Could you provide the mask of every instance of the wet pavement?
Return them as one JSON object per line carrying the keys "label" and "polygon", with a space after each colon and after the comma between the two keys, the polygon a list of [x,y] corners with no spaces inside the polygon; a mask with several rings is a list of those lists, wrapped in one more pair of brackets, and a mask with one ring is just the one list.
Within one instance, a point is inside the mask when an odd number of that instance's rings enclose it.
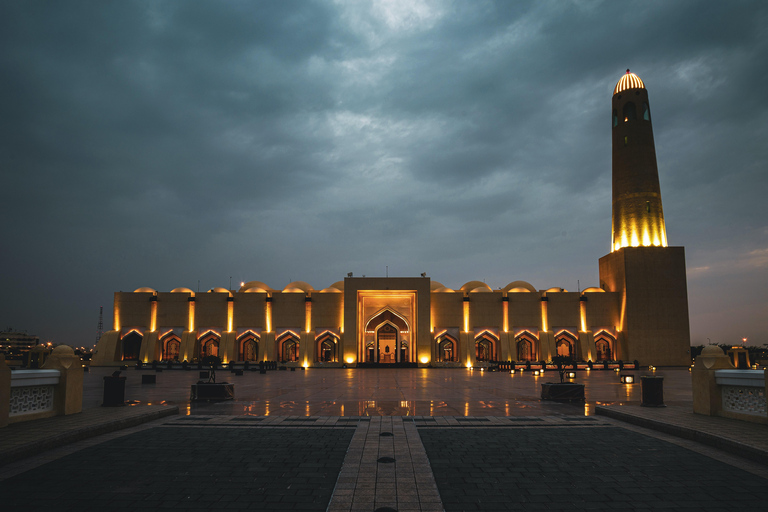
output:
{"label": "wet pavement", "polygon": [[[644,375],[664,376],[665,403],[672,405],[692,405],[690,372],[685,369],[669,369],[630,371],[625,373],[635,376],[635,384],[621,384],[619,373],[608,370],[579,371],[574,381],[585,385],[586,403],[576,406],[540,401],[541,383],[559,381],[558,371],[549,371],[541,376],[533,376],[532,372],[495,372],[461,369],[313,369],[290,371],[270,371],[263,375],[256,371],[247,371],[240,377],[228,371],[217,371],[217,380],[235,383],[235,400],[211,405],[196,405],[189,402],[190,386],[200,380],[199,371],[167,370],[160,372],[131,369],[122,371],[121,376],[127,377],[125,398],[143,404],[168,403],[178,405],[184,414],[226,414],[324,416],[441,416],[447,416],[586,415],[594,414],[595,405],[639,403],[641,399],[640,377]],[[115,369],[95,368],[85,375],[84,390],[84,408],[98,407],[102,402],[103,377],[111,374]],[[156,374],[156,384],[141,384],[142,374]]]}
{"label": "wet pavement", "polygon": [[[539,400],[541,382],[559,380],[556,371],[540,376],[461,370],[410,369],[273,371],[264,375],[248,372],[241,376],[219,371],[218,379],[235,383],[235,401],[193,405],[189,400],[189,387],[200,379],[197,371],[158,371],[156,384],[141,384],[141,375],[155,372],[127,370],[126,398],[134,407],[100,408],[103,377],[115,370],[102,368],[85,375],[84,410],[81,414],[8,426],[0,439],[0,486],[4,510],[220,510],[224,509],[345,511],[575,510],[641,509],[760,510],[768,500],[768,426],[692,414],[690,376],[688,370],[662,370],[666,408],[640,407],[640,384],[623,385],[614,371],[579,372],[576,381],[585,384],[587,404],[558,404]],[[745,458],[737,445],[760,455]],[[635,377],[655,372],[637,371]]]}

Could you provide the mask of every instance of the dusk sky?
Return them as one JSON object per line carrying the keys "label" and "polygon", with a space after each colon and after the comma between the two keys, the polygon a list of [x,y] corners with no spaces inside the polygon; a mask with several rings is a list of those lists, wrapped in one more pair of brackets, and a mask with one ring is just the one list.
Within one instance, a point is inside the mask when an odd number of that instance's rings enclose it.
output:
{"label": "dusk sky", "polygon": [[627,67],[644,80],[650,99],[668,242],[686,249],[692,343],[768,343],[768,67],[768,1],[436,1],[119,1],[111,2],[3,2],[0,8],[0,167],[2,189],[0,327],[26,331],[59,344],[93,345],[100,306],[104,306],[105,330],[111,328],[113,293],[148,286],[163,292],[180,286],[202,291],[256,279],[278,289],[299,279],[321,289],[347,276],[418,276],[421,272],[453,289],[471,280],[484,280],[494,289],[522,279],[539,289],[598,286],[598,259],[609,252],[611,232],[611,94]]}

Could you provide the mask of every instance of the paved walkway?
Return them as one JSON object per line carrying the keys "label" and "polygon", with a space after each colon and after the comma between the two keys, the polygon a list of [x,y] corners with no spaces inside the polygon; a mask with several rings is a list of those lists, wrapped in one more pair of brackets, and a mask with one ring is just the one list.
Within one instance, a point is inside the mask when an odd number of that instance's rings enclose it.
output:
{"label": "paved walkway", "polygon": [[[462,373],[366,372],[358,383],[345,372],[324,371],[307,374],[269,376],[272,390],[253,384],[251,394],[234,402],[199,406],[187,403],[113,408],[90,407],[80,414],[12,425],[0,431],[0,494],[4,495],[3,510],[164,510],[225,509],[352,511],[569,510],[647,509],[758,510],[768,501],[768,426],[691,414],[689,404],[644,409],[635,401],[609,401],[612,405],[574,406],[542,403],[525,390],[538,388],[536,379]],[[593,382],[594,393],[634,396],[636,390],[614,386],[606,373]],[[148,404],[142,392],[161,402],[160,389],[138,386],[125,396]],[[673,403],[685,402],[685,385],[672,390]],[[352,415],[327,414],[338,409],[340,401]],[[375,387],[375,400],[356,401]],[[186,374],[166,375],[163,380],[190,378]],[[599,387],[606,379],[608,391]]]}

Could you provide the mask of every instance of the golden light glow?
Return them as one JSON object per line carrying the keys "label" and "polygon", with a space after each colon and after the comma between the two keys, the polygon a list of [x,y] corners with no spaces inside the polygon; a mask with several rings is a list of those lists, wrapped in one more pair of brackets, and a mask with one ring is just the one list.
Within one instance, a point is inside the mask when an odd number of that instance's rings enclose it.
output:
{"label": "golden light glow", "polygon": [[158,301],[154,300],[150,302],[151,306],[150,331],[153,332],[156,330],[157,318],[157,302]]}
{"label": "golden light glow", "polygon": [[581,329],[582,333],[587,331],[586,310],[586,301],[580,301],[580,319]]}
{"label": "golden light glow", "polygon": [[195,325],[194,318],[195,320],[195,301],[189,301],[188,312],[188,331],[194,331]]}
{"label": "golden light glow", "polygon": [[509,333],[509,302],[505,301],[501,304],[503,304],[503,329],[505,333]]}
{"label": "golden light glow", "polygon": [[661,247],[667,247],[667,243],[664,222],[660,205],[652,210],[641,210],[625,211],[623,208],[619,210],[614,221],[617,227],[613,234],[612,251],[616,251],[624,247],[648,247],[652,246]]}
{"label": "golden light glow", "polygon": [[643,81],[635,74],[627,70],[626,74],[619,80],[615,87],[613,95],[629,89],[645,89]]}
{"label": "golden light glow", "polygon": [[353,362],[355,361],[354,357],[350,356],[346,358],[346,362],[349,364],[355,363]]}
{"label": "golden light glow", "polygon": [[234,302],[232,301],[228,301],[227,306],[228,311],[227,316],[228,314],[227,327],[227,332],[232,332],[233,328],[233,320]]}
{"label": "golden light glow", "polygon": [[272,306],[271,302],[266,302],[265,309],[265,323],[267,332],[271,332],[273,330],[271,329],[272,323]]}
{"label": "golden light glow", "polygon": [[309,366],[307,361],[305,360],[302,366],[305,368],[308,368]]}
{"label": "golden light glow", "polygon": [[429,361],[429,357],[425,356],[422,356],[420,359],[421,363],[423,364],[427,364]]}
{"label": "golden light glow", "polygon": [[547,311],[547,301],[541,301],[541,317],[542,331],[546,332],[547,330],[548,332]]}
{"label": "golden light glow", "polygon": [[121,328],[120,323],[120,317],[119,306],[117,300],[115,300],[113,310],[113,330],[117,331],[119,332]]}
{"label": "golden light glow", "polygon": [[467,370],[468,369],[471,369],[472,367],[471,363],[468,359],[466,365]]}
{"label": "golden light glow", "polygon": [[464,331],[467,332],[469,331],[469,318],[470,308],[468,300],[463,302],[464,324]]}

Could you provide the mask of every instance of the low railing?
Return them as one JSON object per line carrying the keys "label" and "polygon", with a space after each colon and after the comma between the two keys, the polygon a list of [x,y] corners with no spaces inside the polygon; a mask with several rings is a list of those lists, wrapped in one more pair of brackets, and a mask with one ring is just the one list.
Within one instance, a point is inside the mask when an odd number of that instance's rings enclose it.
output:
{"label": "low railing", "polygon": [[70,346],[62,345],[55,348],[46,361],[42,369],[13,371],[6,365],[4,356],[0,353],[0,427],[13,423],[81,412],[82,408],[83,374],[82,362]]}
{"label": "low railing", "polygon": [[764,371],[758,370],[750,370],[724,369],[715,371],[715,380],[720,389],[722,397],[722,410],[737,414],[753,415],[768,418],[768,412],[766,408],[766,388]]}
{"label": "low railing", "polygon": [[718,346],[707,346],[696,359],[692,372],[693,409],[695,413],[713,416],[718,416],[760,423],[768,423],[768,411],[766,407],[766,394],[768,387],[768,375],[765,370],[740,370],[733,368],[733,364]]}
{"label": "low railing", "polygon": [[51,416],[55,415],[54,404],[54,397],[56,388],[59,384],[61,372],[57,370],[20,370],[11,372],[9,411],[9,418],[17,418],[21,416],[33,414],[37,417],[44,416],[47,412]]}

